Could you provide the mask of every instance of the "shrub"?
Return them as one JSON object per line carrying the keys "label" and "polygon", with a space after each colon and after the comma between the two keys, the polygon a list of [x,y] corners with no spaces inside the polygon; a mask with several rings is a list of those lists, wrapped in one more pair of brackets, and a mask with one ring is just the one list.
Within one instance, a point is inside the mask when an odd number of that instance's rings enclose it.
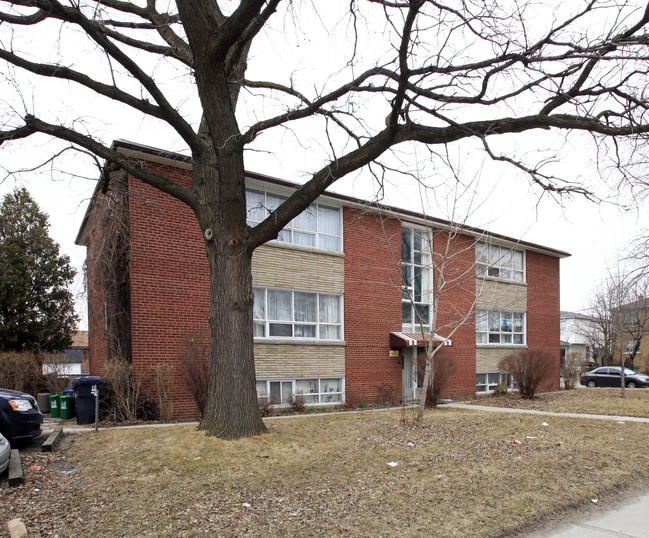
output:
{"label": "shrub", "polygon": [[156,406],[154,401],[143,394],[141,380],[134,383],[132,373],[132,366],[130,362],[124,359],[112,359],[106,363],[104,378],[107,380],[109,388],[109,400],[114,405],[115,420],[120,422],[124,421],[129,422],[145,419],[151,419],[155,417]]}
{"label": "shrub", "polygon": [[577,382],[584,363],[584,355],[573,352],[568,354],[565,358],[563,371],[564,383],[564,390],[573,390]]}
{"label": "shrub", "polygon": [[0,353],[0,387],[25,392],[34,395],[36,395],[43,382],[42,369],[42,363],[39,356],[33,353],[27,352],[20,353],[14,352],[8,353]]}
{"label": "shrub", "polygon": [[[448,386],[450,378],[456,370],[456,366],[450,357],[438,354],[434,357],[433,368],[433,382],[432,386],[427,387],[426,403],[426,407],[436,407],[439,402],[443,397],[444,392]],[[425,371],[426,357],[426,353],[422,353],[417,358],[418,382],[422,384]]]}
{"label": "shrub", "polygon": [[494,390],[492,394],[493,397],[502,397],[507,395],[509,391],[509,388],[507,383],[501,382],[502,383],[498,383]]}
{"label": "shrub", "polygon": [[179,359],[180,359],[181,373],[185,385],[191,394],[201,417],[203,416],[207,403],[207,399],[209,383],[210,359],[210,345],[208,337],[201,335],[193,335],[184,339],[183,346]]}
{"label": "shrub", "polygon": [[288,400],[292,410],[299,413],[303,413],[306,408],[306,401],[303,393],[299,392],[297,394],[290,396],[292,397]]}
{"label": "shrub", "polygon": [[274,401],[270,398],[258,398],[258,404],[261,416],[270,416],[274,414],[274,407],[273,409]]}
{"label": "shrub", "polygon": [[536,392],[542,382],[549,381],[556,359],[550,354],[542,351],[532,350],[516,352],[509,355],[500,360],[497,367],[501,370],[512,374],[515,385],[517,385],[522,398],[529,399],[534,398]]}
{"label": "shrub", "polygon": [[154,382],[155,398],[156,406],[160,420],[167,421],[171,419],[173,412],[172,402],[170,396],[170,389],[171,377],[169,369],[167,365],[158,364],[152,368],[152,374]]}

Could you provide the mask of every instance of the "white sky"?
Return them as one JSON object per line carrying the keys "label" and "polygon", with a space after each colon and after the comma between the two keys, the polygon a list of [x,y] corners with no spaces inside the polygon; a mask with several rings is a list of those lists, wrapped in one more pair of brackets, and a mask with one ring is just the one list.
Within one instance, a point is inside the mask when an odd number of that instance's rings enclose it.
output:
{"label": "white sky", "polygon": [[[530,186],[527,178],[485,159],[484,152],[469,143],[452,147],[449,157],[463,182],[472,183],[477,192],[467,224],[571,253],[561,264],[561,307],[565,310],[582,310],[586,305],[590,294],[604,275],[607,266],[614,266],[618,258],[642,229],[649,228],[646,203],[626,211],[610,203],[595,203],[578,196],[557,201],[544,197],[539,202],[540,190]],[[8,106],[27,109],[79,123],[107,143],[118,138],[174,151],[183,149],[176,135],[148,120],[140,120],[123,106],[102,104],[89,93],[62,82],[53,83],[44,94],[21,78],[20,85],[22,104],[0,100],[0,115]],[[7,178],[0,185],[0,196],[18,185],[25,185],[38,204],[50,217],[51,233],[80,274],[85,257],[85,248],[73,245],[99,172],[86,158],[69,155],[54,168]],[[292,74],[309,80],[331,72],[326,65],[345,50],[344,41],[336,32],[346,33],[349,29],[335,18],[313,20],[310,30],[301,25],[297,34],[281,33],[291,21],[278,18],[276,28],[267,34],[274,39],[272,47],[261,47],[253,51],[248,72],[250,78],[262,80],[267,72],[285,71],[286,81]],[[586,139],[571,140],[570,145],[537,133],[529,133],[514,140],[505,139],[493,142],[526,157],[534,158],[536,149],[549,147],[553,150],[545,154],[560,159],[549,168],[570,181],[586,181],[603,198],[628,200],[628,195],[601,184],[595,165],[595,152]],[[305,178],[304,171],[313,170],[328,148],[322,140],[309,140],[306,131],[275,133],[271,141],[262,134],[257,147],[266,149],[277,143],[283,157],[261,152],[247,152],[245,165],[249,170],[301,183]],[[433,162],[421,147],[414,152],[400,154],[403,163],[391,162],[417,172],[439,186],[435,192],[436,199],[422,205],[417,187],[397,174],[389,174],[383,202],[448,219],[452,217],[445,203],[449,184],[455,183],[450,172]],[[44,160],[52,146],[40,138],[0,146],[0,168],[14,170],[33,166],[35,161]],[[372,177],[365,171],[339,181],[331,190],[364,199],[371,198],[375,191]],[[185,91],[179,104],[191,114],[191,91],[187,97],[187,79],[175,75],[167,80]],[[360,22],[365,46],[381,38],[382,29]],[[82,328],[86,327],[82,277],[75,283]],[[76,68],[93,58],[92,54],[75,54]],[[60,169],[72,170],[86,179],[61,174]],[[63,40],[54,55],[64,55],[67,40]],[[241,111],[250,117],[259,112],[253,107]],[[465,205],[456,220],[464,220],[468,211]],[[74,106],[61,107],[70,95]],[[268,101],[264,113],[275,105]],[[333,45],[322,46],[322,39]],[[162,73],[164,64],[155,68]],[[303,59],[295,58],[299,50]]]}

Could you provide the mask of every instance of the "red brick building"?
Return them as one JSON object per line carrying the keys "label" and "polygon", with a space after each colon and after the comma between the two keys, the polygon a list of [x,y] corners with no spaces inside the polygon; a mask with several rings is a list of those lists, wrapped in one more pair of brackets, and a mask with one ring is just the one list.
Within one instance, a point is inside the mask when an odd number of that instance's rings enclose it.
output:
{"label": "red brick building", "polygon": [[[256,376],[258,396],[283,405],[295,394],[303,395],[308,405],[393,401],[415,397],[418,389],[417,358],[431,330],[431,317],[436,315],[434,341],[441,346],[439,353],[454,365],[445,396],[460,397],[493,390],[498,382],[509,380],[496,366],[501,358],[515,350],[540,349],[556,356],[556,370],[549,373],[550,385],[559,385],[560,352],[559,325],[559,262],[567,253],[387,206],[327,193],[284,229],[277,240],[258,248],[253,259]],[[177,419],[196,416],[195,404],[182,379],[180,361],[188,342],[208,337],[208,267],[201,233],[191,210],[177,200],[121,172],[113,173],[98,184],[76,241],[88,249],[89,350],[91,375],[103,375],[106,361],[119,356],[132,361],[134,378],[146,381],[162,369],[167,377],[167,394]],[[249,225],[255,225],[296,188],[294,184],[250,172],[247,183]],[[128,156],[186,186],[191,179],[191,162],[185,157],[121,141],[113,146]],[[434,268],[443,265],[442,280]]]}

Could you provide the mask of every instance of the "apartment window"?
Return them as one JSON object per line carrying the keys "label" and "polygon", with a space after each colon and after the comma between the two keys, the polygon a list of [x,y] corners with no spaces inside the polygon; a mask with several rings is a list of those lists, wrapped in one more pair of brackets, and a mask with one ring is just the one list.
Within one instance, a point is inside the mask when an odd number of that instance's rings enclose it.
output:
{"label": "apartment window", "polygon": [[403,227],[401,239],[402,302],[402,331],[415,331],[420,330],[422,325],[427,328],[430,324],[430,305],[432,301],[431,278],[431,256],[430,252],[431,240],[429,233],[425,230]]}
{"label": "apartment window", "polygon": [[343,378],[313,378],[311,379],[271,380],[257,380],[256,386],[258,399],[262,402],[269,402],[275,405],[289,405],[294,397],[298,396],[302,397],[307,405],[312,404],[342,403],[343,399]]}
{"label": "apartment window", "polygon": [[525,313],[484,310],[478,310],[476,317],[476,342],[480,344],[512,344],[521,345],[525,344]]}
{"label": "apartment window", "polygon": [[523,252],[516,250],[504,247],[482,243],[476,243],[476,271],[479,276],[491,277],[516,282],[524,282],[524,259]]}
{"label": "apartment window", "polygon": [[511,374],[496,372],[491,373],[480,373],[476,375],[476,392],[479,393],[490,392],[495,390],[498,384],[502,383],[506,384],[509,389],[513,389],[513,383]]}
{"label": "apartment window", "polygon": [[254,337],[295,338],[305,338],[331,340],[342,340],[342,303],[340,295],[323,294],[276,289],[254,288]]}
{"label": "apartment window", "polygon": [[[319,203],[314,203],[303,212],[292,220],[278,235],[277,241],[333,251],[341,251],[341,231],[340,212],[339,208],[330,207]],[[247,214],[247,224],[253,227],[263,220],[282,203],[288,198],[286,197],[255,190],[246,190]]]}
{"label": "apartment window", "polygon": [[627,354],[632,354],[635,347],[637,341],[634,339],[626,339],[625,342],[624,349],[624,353]]}

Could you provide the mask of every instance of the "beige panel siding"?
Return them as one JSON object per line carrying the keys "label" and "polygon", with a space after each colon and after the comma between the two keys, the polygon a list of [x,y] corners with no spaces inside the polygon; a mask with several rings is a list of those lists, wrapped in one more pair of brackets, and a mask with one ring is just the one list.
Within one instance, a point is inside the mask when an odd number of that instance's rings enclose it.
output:
{"label": "beige panel siding", "polygon": [[527,312],[527,286],[518,284],[513,284],[494,281],[484,279],[476,279],[476,283],[477,309],[485,309],[506,311]]}
{"label": "beige panel siding", "polygon": [[289,379],[327,377],[345,377],[345,346],[320,345],[315,344],[304,345],[284,344],[259,344],[255,343],[254,348],[256,376],[260,379],[285,378]]}
{"label": "beige panel siding", "polygon": [[499,361],[506,356],[519,351],[525,351],[518,348],[517,349],[511,348],[484,348],[478,347],[476,351],[476,373],[484,373],[497,372],[499,371],[498,364]]}
{"label": "beige panel siding", "polygon": [[344,256],[313,252],[306,250],[264,245],[256,250],[253,256],[252,270],[254,286],[281,288],[343,294],[344,290]]}

